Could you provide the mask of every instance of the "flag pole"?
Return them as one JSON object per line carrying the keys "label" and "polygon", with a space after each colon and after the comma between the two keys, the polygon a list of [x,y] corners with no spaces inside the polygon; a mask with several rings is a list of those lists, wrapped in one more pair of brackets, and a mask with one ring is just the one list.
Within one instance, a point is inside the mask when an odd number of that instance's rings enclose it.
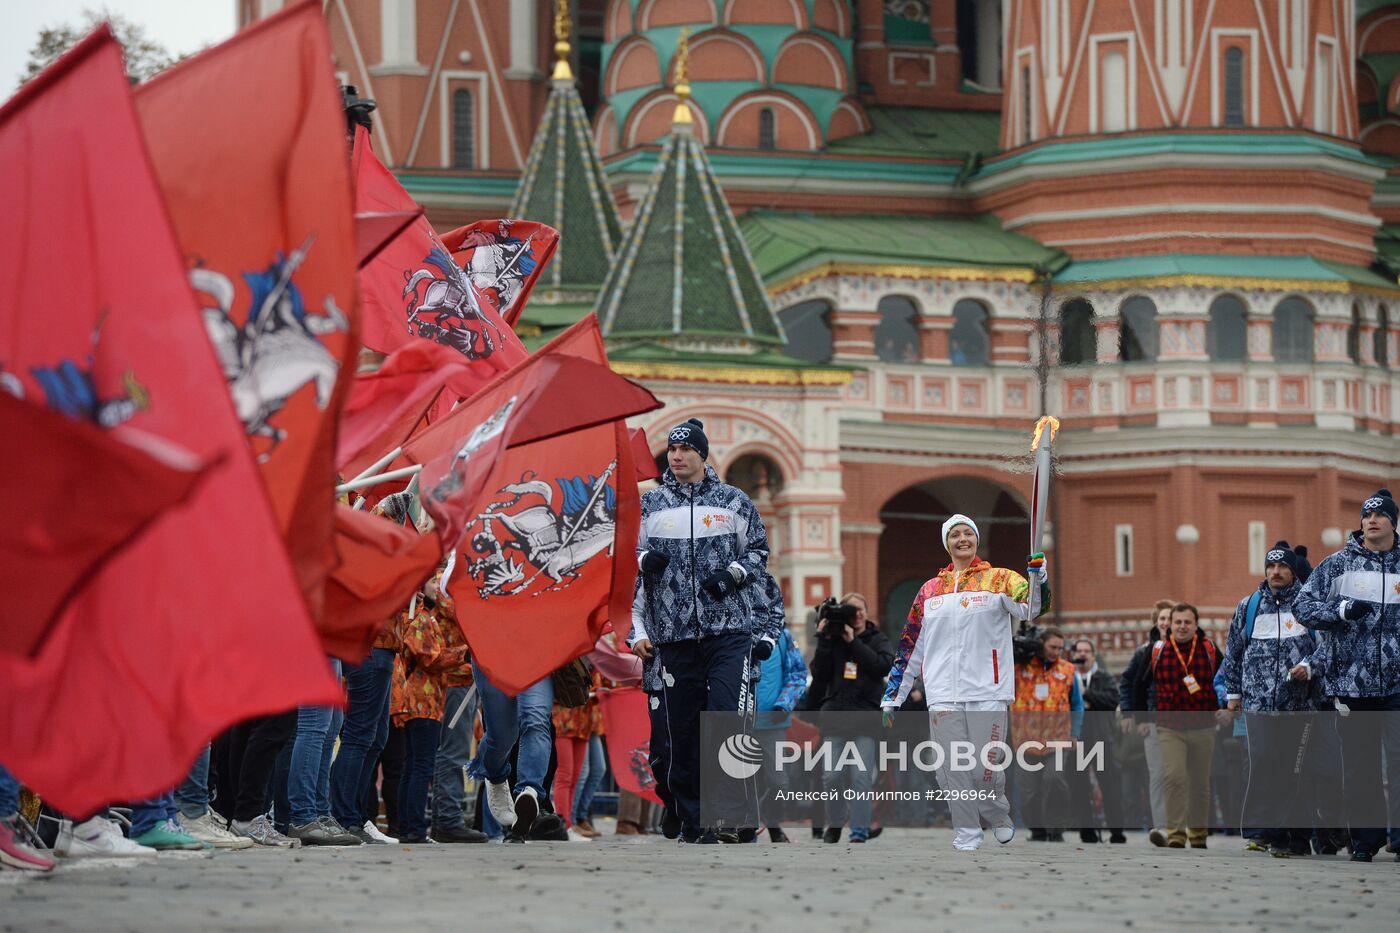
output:
{"label": "flag pole", "polygon": [[357,476],[353,477],[351,481],[355,481],[375,475],[383,470],[396,458],[402,453],[403,447],[401,446],[396,448],[381,458]]}
{"label": "flag pole", "polygon": [[411,476],[416,477],[422,468],[420,464],[373,476],[364,476],[335,487],[335,494],[339,494],[380,484],[406,478]]}

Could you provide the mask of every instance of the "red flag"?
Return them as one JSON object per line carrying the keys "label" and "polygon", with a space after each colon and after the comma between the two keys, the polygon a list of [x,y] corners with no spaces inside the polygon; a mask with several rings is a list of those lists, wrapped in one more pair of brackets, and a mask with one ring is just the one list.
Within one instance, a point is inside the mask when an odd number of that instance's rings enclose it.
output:
{"label": "red flag", "polygon": [[486,305],[495,310],[509,326],[514,327],[522,312],[529,294],[542,271],[553,255],[559,243],[559,231],[544,224],[525,220],[499,219],[474,223],[451,231],[441,238]]}
{"label": "red flag", "polygon": [[658,467],[655,457],[651,454],[649,444],[644,429],[638,427],[630,430],[630,437],[632,445],[633,457],[636,467],[635,475],[637,483],[661,479],[662,474]]}
{"label": "red flag", "polygon": [[[568,660],[589,651],[611,618],[630,618],[639,509],[631,442],[622,418],[660,406],[652,395],[609,371],[595,317],[590,315],[518,368],[410,442],[406,453],[415,460],[431,459],[419,476],[424,503],[438,525],[445,547],[459,550],[456,571],[448,585],[475,659],[496,686],[513,696]],[[531,651],[519,651],[519,631],[531,631]]]}
{"label": "red flag", "polygon": [[358,464],[365,455],[375,458],[401,445],[448,380],[465,373],[471,366],[459,353],[440,344],[420,340],[411,342],[390,355],[375,372],[360,374],[355,378],[342,414],[336,461],[337,467],[343,470],[349,465]]}
{"label": "red flag", "polygon": [[391,242],[424,213],[420,206],[417,210],[407,211],[367,213],[355,213],[355,222],[358,264],[361,269],[370,262]]}
{"label": "red flag", "polygon": [[[106,432],[67,415],[48,411],[0,389],[0,434],[16,445],[15,455],[7,459],[10,493],[0,498],[0,593],[0,650],[28,657],[33,653],[64,602],[97,568],[98,564],[134,538],[156,515],[187,498],[206,469],[190,452],[128,427]],[[67,387],[75,392],[50,398],[50,404],[74,398],[87,387],[76,368],[67,369],[71,382],[58,375],[64,370],[38,369],[34,376],[44,376],[58,393]],[[16,377],[12,389],[25,389]]]}
{"label": "red flag", "polygon": [[319,611],[322,585],[335,560],[331,545],[336,413],[355,368],[356,246],[344,118],[333,69],[328,35],[320,4],[303,3],[259,22],[224,43],[161,74],[136,89],[138,111],[164,197],[234,403],[262,469],[265,484],[303,590],[314,613]]}
{"label": "red flag", "polygon": [[[366,346],[387,354],[422,338],[453,348],[473,364],[467,372],[452,381],[458,396],[468,396],[529,355],[513,331],[493,308],[484,305],[426,219],[421,216],[361,270],[359,278],[364,307],[363,340]],[[376,158],[364,127],[356,130],[353,166],[357,212],[398,212],[420,209],[389,170]]]}
{"label": "red flag", "polygon": [[599,690],[598,696],[604,720],[606,743],[611,771],[619,787],[658,804],[662,802],[655,791],[656,782],[649,762],[650,726],[646,695],[637,685],[606,690]]}
{"label": "red flag", "polygon": [[129,545],[112,556],[65,607],[34,658],[0,656],[0,747],[6,766],[58,808],[81,815],[111,801],[147,798],[177,784],[208,739],[238,720],[297,707],[335,703],[341,695],[321,652],[205,330],[143,145],[118,45],[105,26],[28,85],[0,111],[0,295],[0,355],[9,385],[18,381],[29,399],[62,400],[36,373],[44,369],[74,372],[100,424],[126,424],[184,448],[204,463],[217,463],[186,505],[166,511]]}
{"label": "red flag", "polygon": [[366,657],[376,634],[432,574],[440,560],[441,546],[436,535],[424,535],[386,518],[336,504],[336,548],[342,562],[333,572],[326,590],[326,604],[320,627],[322,643],[328,652],[356,665]]}

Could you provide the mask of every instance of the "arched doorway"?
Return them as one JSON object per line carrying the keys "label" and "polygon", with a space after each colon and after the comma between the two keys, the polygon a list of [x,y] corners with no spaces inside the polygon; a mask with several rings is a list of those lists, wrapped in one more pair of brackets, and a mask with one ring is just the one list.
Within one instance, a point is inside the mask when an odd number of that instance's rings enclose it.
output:
{"label": "arched doorway", "polygon": [[1030,531],[1028,511],[1018,497],[997,483],[974,477],[949,477],[908,487],[889,498],[879,513],[884,528],[879,541],[878,572],[879,596],[873,601],[883,614],[879,620],[882,629],[893,642],[898,638],[913,598],[920,586],[949,562],[941,541],[941,525],[954,513],[968,514],[977,524],[981,537],[978,555],[996,566],[1021,568],[1028,552]]}

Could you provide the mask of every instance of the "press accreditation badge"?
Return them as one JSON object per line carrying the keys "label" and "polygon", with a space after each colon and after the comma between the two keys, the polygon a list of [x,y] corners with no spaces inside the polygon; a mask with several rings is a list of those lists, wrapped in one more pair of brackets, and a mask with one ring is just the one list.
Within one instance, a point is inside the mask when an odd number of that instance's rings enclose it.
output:
{"label": "press accreditation badge", "polygon": [[857,663],[853,661],[846,661],[844,667],[844,680],[856,680],[858,677],[858,670]]}
{"label": "press accreditation badge", "polygon": [[1034,688],[1034,696],[1036,700],[1041,701],[1048,699],[1049,695],[1049,686],[1045,683],[1037,683]]}
{"label": "press accreditation badge", "polygon": [[1183,678],[1183,682],[1189,694],[1194,694],[1200,691],[1201,687],[1193,675],[1188,674]]}

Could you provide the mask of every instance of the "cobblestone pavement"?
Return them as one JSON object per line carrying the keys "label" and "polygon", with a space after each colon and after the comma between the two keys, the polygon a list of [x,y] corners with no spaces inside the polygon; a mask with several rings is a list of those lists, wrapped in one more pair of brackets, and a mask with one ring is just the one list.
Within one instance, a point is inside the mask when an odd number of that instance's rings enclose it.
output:
{"label": "cobblestone pavement", "polygon": [[793,845],[683,846],[654,837],[605,837],[592,843],[533,843],[522,846],[452,845],[249,851],[62,864],[51,877],[0,872],[0,930],[295,929],[407,929],[589,931],[666,929],[689,931],[917,929],[1006,930],[1019,928],[1093,930],[1206,928],[1395,930],[1400,912],[1400,866],[1386,854],[1370,865],[1323,857],[1282,861],[1243,851],[1238,838],[1212,837],[1209,851],[1155,849],[1138,833],[1126,845],[1032,844],[1019,838],[1003,848],[992,841],[976,854],[953,853],[949,830],[891,830],[867,845],[817,844],[803,826],[792,828]]}

